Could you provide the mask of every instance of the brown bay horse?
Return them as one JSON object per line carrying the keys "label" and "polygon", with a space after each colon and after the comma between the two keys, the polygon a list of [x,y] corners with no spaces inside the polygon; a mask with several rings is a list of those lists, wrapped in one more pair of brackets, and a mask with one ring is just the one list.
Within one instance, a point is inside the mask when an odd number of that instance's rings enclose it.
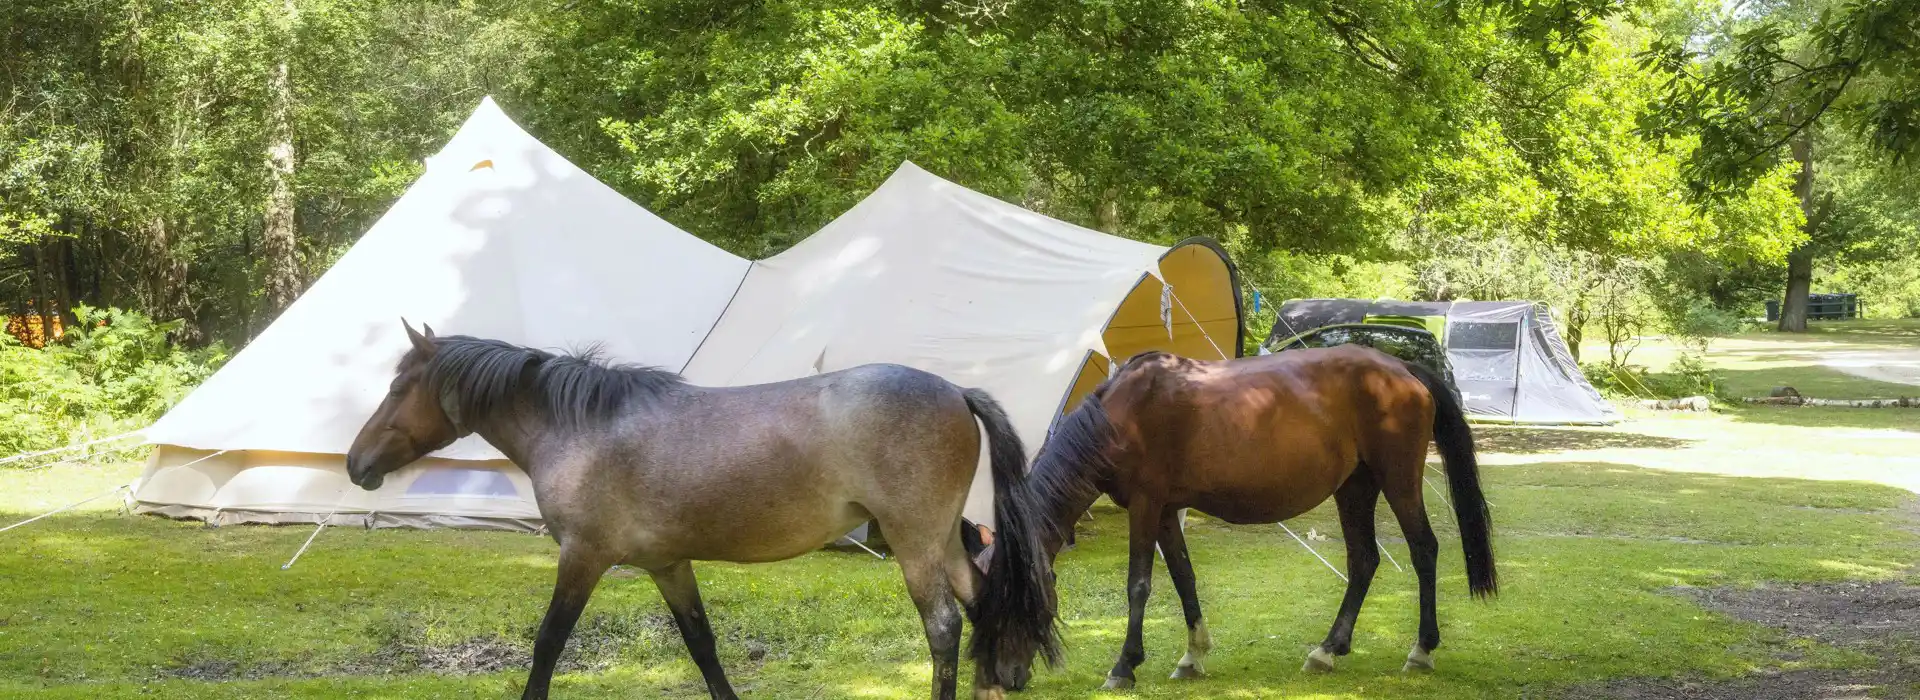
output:
{"label": "brown bay horse", "polygon": [[[933,698],[955,698],[962,609],[974,621],[975,698],[1004,696],[1001,669],[1026,666],[1035,655],[1058,659],[1049,558],[1041,548],[1037,513],[1026,499],[1024,450],[1001,408],[983,391],[959,388],[934,375],[897,365],[868,365],[787,382],[736,388],[698,388],[663,370],[605,365],[591,356],[557,355],[487,339],[417,333],[406,328],[413,347],[402,358],[386,399],[364,426],[346,457],[350,480],[371,491],[385,475],[469,434],[479,434],[529,474],[543,519],[560,548],[554,594],[538,632],[524,698],[546,698],[557,660],[600,577],[612,564],[625,563],[651,573],[713,698],[736,698],[722,670],[691,565],[694,560],[769,562],[813,552],[871,518],[878,523],[895,553],[926,631],[933,664]],[[963,549],[961,513],[980,454],[985,427],[996,501],[995,552],[984,575]]]}
{"label": "brown bay horse", "polygon": [[[1443,460],[1462,537],[1470,592],[1479,599],[1497,592],[1488,511],[1479,485],[1472,435],[1456,396],[1443,380],[1421,367],[1360,346],[1341,346],[1214,362],[1197,361],[1151,352],[1131,358],[1057,425],[1036,459],[1027,483],[1045,520],[1041,547],[1056,556],[1076,521],[1103,492],[1128,512],[1130,539],[1128,582],[1129,619],[1125,642],[1105,686],[1111,689],[1132,687],[1135,668],[1145,659],[1141,629],[1156,549],[1163,554],[1189,629],[1189,646],[1173,672],[1174,679],[1201,677],[1210,642],[1178,513],[1188,507],[1233,524],[1273,524],[1304,514],[1331,496],[1337,503],[1347,551],[1348,588],[1326,639],[1309,654],[1305,670],[1331,671],[1336,657],[1349,653],[1355,623],[1379,560],[1373,512],[1383,493],[1406,536],[1419,584],[1420,623],[1405,670],[1430,670],[1439,639],[1435,597],[1438,543],[1427,518],[1422,489],[1428,442],[1436,443]],[[1025,671],[1016,661],[1011,676]],[[997,554],[989,546],[981,561]]]}

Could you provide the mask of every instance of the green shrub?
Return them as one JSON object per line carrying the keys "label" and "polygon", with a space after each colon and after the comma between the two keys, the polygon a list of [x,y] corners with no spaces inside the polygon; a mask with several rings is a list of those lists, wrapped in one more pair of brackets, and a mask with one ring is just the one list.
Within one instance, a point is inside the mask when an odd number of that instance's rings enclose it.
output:
{"label": "green shrub", "polygon": [[1585,363],[1580,367],[1590,383],[1603,393],[1613,398],[1632,399],[1667,399],[1699,396],[1718,397],[1717,376],[1704,360],[1704,355],[1693,352],[1683,352],[1666,371],[1656,373],[1639,366],[1615,366],[1606,362]]}
{"label": "green shrub", "polygon": [[145,426],[176,404],[226,360],[226,350],[218,345],[202,350],[182,350],[167,343],[167,335],[178,327],[178,322],[156,323],[138,312],[82,307],[75,310],[80,322],[59,341],[42,350],[26,347],[10,336],[0,335],[0,456],[55,447],[72,442],[85,435],[101,436]]}

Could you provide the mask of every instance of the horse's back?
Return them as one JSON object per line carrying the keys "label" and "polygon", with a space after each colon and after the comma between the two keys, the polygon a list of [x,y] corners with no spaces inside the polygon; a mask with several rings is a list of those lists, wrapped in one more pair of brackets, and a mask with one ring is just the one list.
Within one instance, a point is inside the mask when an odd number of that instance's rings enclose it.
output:
{"label": "horse's back", "polygon": [[1357,462],[1374,459],[1384,444],[1427,439],[1408,421],[1430,422],[1432,413],[1423,388],[1399,360],[1365,347],[1339,346],[1223,361],[1197,361],[1159,353],[1130,360],[1101,399],[1123,440],[1134,442],[1131,451],[1169,473],[1155,480],[1173,499],[1190,498],[1204,511],[1232,521],[1268,522],[1311,510],[1342,484]]}

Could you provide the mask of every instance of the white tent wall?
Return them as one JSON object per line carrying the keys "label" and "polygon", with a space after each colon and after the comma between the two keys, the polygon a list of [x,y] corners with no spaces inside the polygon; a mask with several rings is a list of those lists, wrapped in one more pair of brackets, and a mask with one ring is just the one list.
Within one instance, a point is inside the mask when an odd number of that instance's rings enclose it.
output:
{"label": "white tent wall", "polygon": [[[986,389],[1004,406],[1031,455],[1082,381],[1090,357],[1123,357],[1149,349],[1166,349],[1203,358],[1215,357],[1207,335],[1219,335],[1221,344],[1238,343],[1239,317],[1230,268],[1220,253],[1201,244],[1166,248],[1119,238],[1056,220],[948,182],[908,162],[861,203],[795,247],[754,265],[734,301],[684,373],[696,384],[737,385],[783,380],[883,361],[927,370],[961,386]],[[977,472],[966,513],[971,520],[992,523],[991,485],[983,468]],[[1174,309],[1163,323],[1162,289],[1171,286]]]}
{"label": "white tent wall", "polygon": [[[1192,240],[1169,248],[1128,240],[1058,221],[946,181],[907,163],[866,199],[811,237],[766,261],[746,262],[686,234],[601,184],[517,127],[489,99],[403,198],[318,282],[230,363],[147,432],[157,448],[134,495],[141,511],[216,522],[331,522],[374,526],[535,528],[539,517],[527,478],[482,440],[473,436],[396,473],[377,492],[366,493],[346,480],[343,453],[383,395],[407,343],[398,318],[433,325],[439,333],[493,337],[524,345],[562,350],[597,342],[611,359],[677,369],[696,385],[734,386],[787,380],[879,361],[912,366],[993,394],[1004,405],[1030,453],[1038,450],[1054,420],[1107,375],[1110,359],[1156,349],[1203,359],[1236,356],[1242,338],[1236,274],[1218,245]],[[991,485],[984,467],[976,476],[966,515],[992,523]]]}

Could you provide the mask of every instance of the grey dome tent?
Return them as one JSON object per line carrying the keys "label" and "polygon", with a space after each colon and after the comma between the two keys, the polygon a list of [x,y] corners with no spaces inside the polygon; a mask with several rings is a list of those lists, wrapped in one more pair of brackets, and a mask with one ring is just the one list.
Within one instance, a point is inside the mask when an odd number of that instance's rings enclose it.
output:
{"label": "grey dome tent", "polygon": [[1293,338],[1324,327],[1351,324],[1386,324],[1427,330],[1442,343],[1470,419],[1481,422],[1540,424],[1610,424],[1620,421],[1620,413],[1593,388],[1580,371],[1552,319],[1548,305],[1530,301],[1444,302],[1371,301],[1355,299],[1315,299],[1286,301],[1278,311],[1278,319],[1264,348],[1271,352],[1288,346]]}

